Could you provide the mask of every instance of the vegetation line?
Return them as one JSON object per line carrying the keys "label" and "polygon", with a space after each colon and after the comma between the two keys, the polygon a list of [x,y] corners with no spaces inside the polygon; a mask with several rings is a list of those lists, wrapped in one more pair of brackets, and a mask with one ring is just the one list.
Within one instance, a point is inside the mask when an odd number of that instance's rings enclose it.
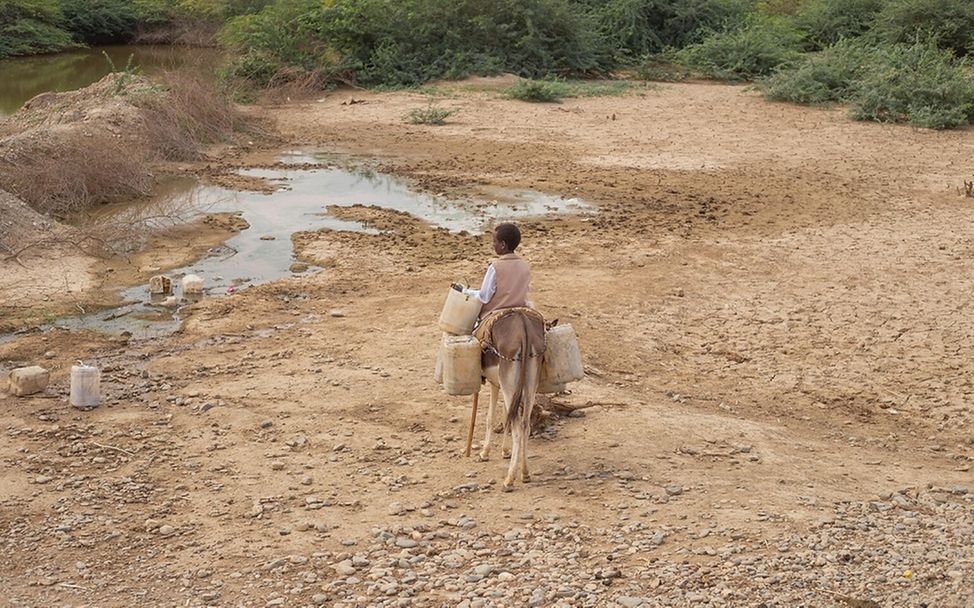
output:
{"label": "vegetation line", "polygon": [[[415,87],[436,79],[454,79],[475,74],[511,73],[533,80],[603,77],[622,72],[654,81],[699,77],[756,82],[770,99],[809,104],[848,103],[852,117],[862,120],[910,123],[921,127],[946,128],[969,124],[974,118],[974,3],[969,0],[490,0],[141,0],[3,0],[0,13],[0,57],[60,50],[74,45],[137,40],[196,41],[214,38],[231,53],[222,77],[247,86],[252,93],[269,87],[325,88],[341,84],[375,87]],[[534,101],[557,100],[560,86],[531,83],[511,96]]]}

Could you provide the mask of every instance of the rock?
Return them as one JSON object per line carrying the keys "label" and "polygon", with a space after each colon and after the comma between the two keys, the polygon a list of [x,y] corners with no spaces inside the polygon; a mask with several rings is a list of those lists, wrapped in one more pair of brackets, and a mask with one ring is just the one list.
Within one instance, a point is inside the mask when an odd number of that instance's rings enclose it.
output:
{"label": "rock", "polygon": [[333,566],[335,570],[339,575],[344,576],[350,576],[355,574],[357,570],[352,564],[351,560],[345,560]]}
{"label": "rock", "polygon": [[174,533],[175,529],[173,526],[167,524],[161,525],[158,530],[158,533],[163,536],[168,536]]}
{"label": "rock", "polygon": [[399,502],[394,502],[389,505],[388,514],[396,516],[404,514],[406,511],[405,507]]}
{"label": "rock", "polygon": [[200,599],[205,602],[213,602],[220,598],[220,593],[216,591],[209,591],[201,594]]}
{"label": "rock", "polygon": [[905,496],[901,494],[897,494],[892,497],[892,501],[900,508],[907,508],[911,506],[911,501]]}
{"label": "rock", "polygon": [[48,483],[53,480],[53,477],[47,476],[42,475],[35,478],[34,483],[39,484],[44,484]]}
{"label": "rock", "polygon": [[407,538],[402,537],[397,539],[396,544],[399,548],[414,548],[418,546],[418,542],[414,540]]}
{"label": "rock", "polygon": [[34,394],[42,391],[48,386],[49,380],[49,372],[45,368],[38,366],[31,366],[14,369],[10,373],[8,379],[10,393],[18,397]]}
{"label": "rock", "polygon": [[665,490],[668,495],[673,496],[681,495],[685,489],[680,485],[675,484],[671,485],[665,486]]}
{"label": "rock", "polygon": [[260,428],[263,429],[267,429],[271,428],[274,424],[272,420],[265,420],[260,423]]}
{"label": "rock", "polygon": [[644,604],[644,599],[637,597],[621,596],[616,598],[616,602],[622,606],[626,608],[636,608]]}
{"label": "rock", "polygon": [[328,601],[328,596],[324,594],[319,593],[312,596],[312,602],[316,605],[323,605]]}
{"label": "rock", "polygon": [[272,241],[276,240],[276,237],[272,235],[262,235],[259,240],[268,241]]}
{"label": "rock", "polygon": [[621,571],[617,569],[608,568],[595,572],[595,579],[612,579],[621,577]]}
{"label": "rock", "polygon": [[332,317],[338,318],[342,318],[346,316],[345,312],[339,309],[333,309],[329,311],[329,315]]}
{"label": "rock", "polygon": [[301,273],[305,272],[309,269],[309,265],[305,263],[301,262],[295,262],[290,265],[289,271],[293,273]]}

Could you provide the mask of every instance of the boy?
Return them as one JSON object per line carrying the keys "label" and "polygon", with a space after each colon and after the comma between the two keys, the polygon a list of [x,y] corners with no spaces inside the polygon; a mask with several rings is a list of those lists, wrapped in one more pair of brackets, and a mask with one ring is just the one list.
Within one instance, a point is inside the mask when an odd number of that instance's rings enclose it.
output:
{"label": "boy", "polygon": [[482,321],[489,313],[500,309],[519,307],[530,307],[528,300],[531,278],[530,265],[514,253],[521,242],[521,235],[517,226],[511,223],[502,223],[496,227],[493,233],[493,244],[495,252],[499,257],[488,267],[480,289],[463,289],[465,294],[478,298],[483,304],[479,317]]}

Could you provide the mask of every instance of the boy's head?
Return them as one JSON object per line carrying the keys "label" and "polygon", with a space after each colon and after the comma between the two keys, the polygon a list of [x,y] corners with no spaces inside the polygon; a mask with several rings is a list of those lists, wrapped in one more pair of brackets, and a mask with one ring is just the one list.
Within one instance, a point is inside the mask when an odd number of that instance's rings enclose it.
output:
{"label": "boy's head", "polygon": [[500,255],[514,252],[520,243],[521,239],[521,233],[517,226],[511,223],[502,223],[495,228],[493,235],[493,243],[495,252]]}

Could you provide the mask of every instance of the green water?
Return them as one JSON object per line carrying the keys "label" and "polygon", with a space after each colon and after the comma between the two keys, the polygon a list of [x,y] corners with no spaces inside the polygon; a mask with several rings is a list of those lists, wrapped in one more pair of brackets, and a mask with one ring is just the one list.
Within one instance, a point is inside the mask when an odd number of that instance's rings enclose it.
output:
{"label": "green water", "polygon": [[111,72],[111,65],[103,53],[107,53],[118,70],[124,69],[131,55],[135,66],[139,66],[145,74],[150,75],[169,70],[189,71],[207,77],[215,77],[215,71],[220,59],[220,50],[208,48],[161,46],[103,46],[56,54],[0,60],[0,117],[13,113],[27,101],[40,93],[51,91],[69,91],[85,87],[99,80]]}

